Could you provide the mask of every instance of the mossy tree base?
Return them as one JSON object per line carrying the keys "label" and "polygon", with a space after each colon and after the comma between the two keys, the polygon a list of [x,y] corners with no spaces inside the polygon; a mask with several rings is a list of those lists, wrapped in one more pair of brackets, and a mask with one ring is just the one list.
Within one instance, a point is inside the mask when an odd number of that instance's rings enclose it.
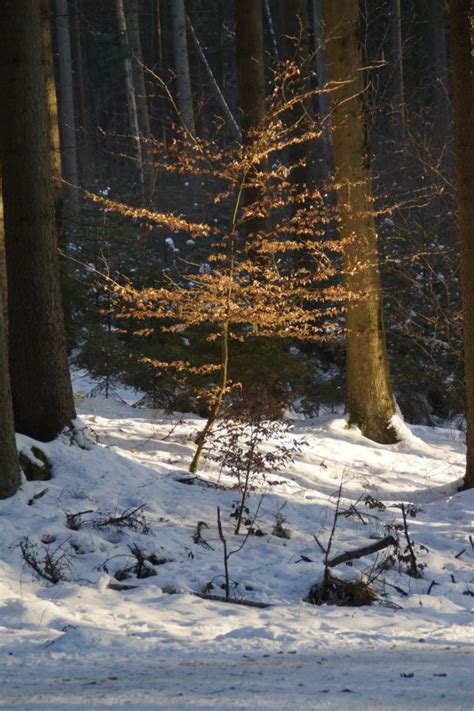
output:
{"label": "mossy tree base", "polygon": [[328,604],[333,604],[339,606],[361,606],[370,605],[378,599],[375,593],[368,583],[362,580],[354,581],[344,581],[330,575],[328,575],[323,583],[318,583],[313,585],[305,601],[315,605]]}
{"label": "mossy tree base", "polygon": [[381,444],[394,444],[398,442],[399,438],[396,430],[387,420],[378,421],[374,419],[368,422],[358,421],[351,418],[349,421],[349,427],[356,426],[360,429],[362,435],[374,442]]}
{"label": "mossy tree base", "polygon": [[46,481],[52,479],[52,468],[48,457],[42,450],[35,446],[32,446],[29,452],[25,452],[25,450],[19,453],[19,460],[20,466],[28,481]]}

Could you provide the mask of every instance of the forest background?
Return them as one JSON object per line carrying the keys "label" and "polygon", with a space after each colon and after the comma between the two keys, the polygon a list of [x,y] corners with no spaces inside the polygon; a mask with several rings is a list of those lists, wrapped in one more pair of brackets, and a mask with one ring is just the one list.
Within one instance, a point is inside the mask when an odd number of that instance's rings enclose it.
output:
{"label": "forest background", "polygon": [[[144,404],[176,411],[194,411],[208,418],[190,469],[196,470],[201,448],[219,416],[251,419],[280,416],[289,406],[309,416],[346,405],[350,421],[376,442],[394,442],[395,399],[408,422],[432,425],[464,415],[463,341],[460,268],[456,218],[459,199],[463,246],[472,223],[467,206],[472,167],[472,2],[434,0],[353,2],[220,0],[148,0],[5,2],[1,57],[4,92],[0,107],[6,271],[3,275],[2,391],[13,396],[2,398],[5,442],[11,429],[47,441],[72,422],[74,410],[66,357],[96,376],[107,398],[121,382],[145,393]],[[18,474],[12,445],[4,447],[7,495],[17,489]],[[464,305],[469,305],[469,253],[465,250]],[[468,458],[467,486],[474,484]]]}

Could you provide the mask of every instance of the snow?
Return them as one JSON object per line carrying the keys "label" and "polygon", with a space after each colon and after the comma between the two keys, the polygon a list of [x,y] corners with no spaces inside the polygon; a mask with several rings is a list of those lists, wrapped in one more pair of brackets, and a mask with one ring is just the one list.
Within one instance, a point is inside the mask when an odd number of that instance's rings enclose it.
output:
{"label": "snow", "polygon": [[[232,480],[207,458],[194,485],[182,484],[193,452],[193,438],[202,421],[191,415],[176,417],[101,398],[81,398],[79,415],[99,442],[86,451],[63,437],[50,444],[37,444],[51,459],[54,477],[48,482],[25,482],[15,498],[0,502],[0,637],[2,708],[54,709],[114,707],[168,709],[473,709],[472,655],[474,599],[473,492],[456,493],[464,468],[464,449],[459,437],[449,428],[408,427],[398,418],[394,423],[403,440],[388,447],[367,441],[341,417],[326,417],[294,423],[289,437],[306,442],[296,461],[285,472],[274,472],[248,502],[252,516],[260,504],[256,525],[267,535],[249,537],[243,549],[228,560],[236,597],[269,604],[264,610],[195,597],[212,581],[214,594],[222,594],[223,559],[216,523],[216,510],[219,505],[229,548],[236,549],[243,540],[232,535],[232,505],[239,499]],[[335,554],[370,543],[386,534],[385,524],[402,522],[400,502],[415,504],[419,511],[408,523],[424,576],[417,579],[395,569],[386,570],[374,584],[381,601],[369,607],[313,606],[303,601],[313,583],[321,579],[324,564],[313,534],[326,546],[342,479],[341,511],[354,505],[365,523],[356,515],[339,517],[331,553]],[[22,559],[19,544],[27,535],[39,552],[67,552],[64,581],[54,585],[41,581]],[[121,581],[135,587],[120,591],[108,588],[118,571],[134,565],[129,546],[135,545],[158,561],[153,577]],[[143,505],[151,533],[91,524],[100,515],[116,515]],[[333,569],[347,580],[359,578],[373,567],[376,554]],[[281,510],[291,537],[285,540],[272,535],[276,511]],[[83,511],[86,524],[76,530],[66,527],[66,515]],[[192,541],[198,520],[207,523],[201,534],[212,550]],[[361,499],[368,496],[384,503],[385,510],[369,509]],[[87,392],[90,382],[85,374],[76,378],[76,388]],[[26,451],[33,441],[21,437],[18,444]],[[120,393],[126,403],[134,401],[132,392]],[[43,493],[29,505],[34,494]]]}

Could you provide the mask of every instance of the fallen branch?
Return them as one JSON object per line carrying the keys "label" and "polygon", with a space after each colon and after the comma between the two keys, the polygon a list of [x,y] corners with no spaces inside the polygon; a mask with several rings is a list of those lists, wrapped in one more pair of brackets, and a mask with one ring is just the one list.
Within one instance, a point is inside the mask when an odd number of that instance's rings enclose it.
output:
{"label": "fallen branch", "polygon": [[200,593],[196,592],[192,594],[202,599],[233,604],[244,606],[262,609],[268,608],[272,605],[266,603],[228,597],[206,593]]}
{"label": "fallen branch", "polygon": [[337,556],[327,561],[327,567],[334,567],[342,563],[357,559],[370,554],[381,550],[391,545],[398,546],[398,541],[392,536],[388,536],[370,545],[359,548],[352,551],[348,551]]}

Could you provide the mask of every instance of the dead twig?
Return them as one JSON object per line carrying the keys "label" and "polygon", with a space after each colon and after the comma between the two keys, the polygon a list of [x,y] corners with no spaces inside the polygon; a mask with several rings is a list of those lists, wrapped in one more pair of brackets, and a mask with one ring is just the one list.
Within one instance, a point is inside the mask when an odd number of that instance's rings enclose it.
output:
{"label": "dead twig", "polygon": [[327,567],[334,567],[342,563],[361,558],[362,557],[379,551],[392,545],[396,547],[398,546],[398,541],[394,537],[390,535],[367,546],[361,547],[352,551],[345,552],[327,561]]}

